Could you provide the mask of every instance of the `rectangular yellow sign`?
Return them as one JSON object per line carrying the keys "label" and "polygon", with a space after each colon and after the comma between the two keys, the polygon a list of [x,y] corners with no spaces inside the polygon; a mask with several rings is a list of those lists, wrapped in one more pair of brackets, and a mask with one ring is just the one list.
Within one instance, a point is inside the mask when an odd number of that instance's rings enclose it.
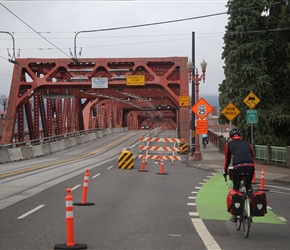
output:
{"label": "rectangular yellow sign", "polygon": [[128,75],[130,76],[126,76],[126,85],[129,86],[144,86],[145,84],[145,75]]}
{"label": "rectangular yellow sign", "polygon": [[179,96],[179,106],[184,106],[186,107],[190,106],[190,97],[188,96]]}

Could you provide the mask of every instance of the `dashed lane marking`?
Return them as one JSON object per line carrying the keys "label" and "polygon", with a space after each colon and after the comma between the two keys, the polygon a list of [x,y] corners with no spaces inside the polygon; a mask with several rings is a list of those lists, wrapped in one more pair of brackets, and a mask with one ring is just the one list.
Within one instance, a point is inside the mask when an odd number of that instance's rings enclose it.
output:
{"label": "dashed lane marking", "polygon": [[97,174],[92,177],[93,178],[95,178],[101,175],[100,173]]}
{"label": "dashed lane marking", "polygon": [[209,232],[201,219],[197,218],[191,218],[192,222],[197,232],[201,238],[204,243],[206,248],[208,249],[212,249],[219,250],[221,249],[217,243]]}
{"label": "dashed lane marking", "polygon": [[71,188],[71,192],[72,191],[76,189],[82,185],[79,184],[75,186],[76,187]]}
{"label": "dashed lane marking", "polygon": [[199,215],[199,213],[197,212],[189,212],[189,216],[198,217]]}
{"label": "dashed lane marking", "polygon": [[31,210],[16,218],[18,219],[22,219],[36,211],[40,209],[46,205],[40,205]]}

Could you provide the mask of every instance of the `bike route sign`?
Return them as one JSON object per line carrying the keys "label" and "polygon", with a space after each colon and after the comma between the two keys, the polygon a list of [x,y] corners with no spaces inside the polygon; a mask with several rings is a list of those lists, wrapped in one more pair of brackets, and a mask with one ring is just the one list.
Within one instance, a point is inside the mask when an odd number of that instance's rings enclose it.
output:
{"label": "bike route sign", "polygon": [[257,110],[247,110],[246,113],[247,123],[251,123],[256,124],[258,121],[258,114]]}

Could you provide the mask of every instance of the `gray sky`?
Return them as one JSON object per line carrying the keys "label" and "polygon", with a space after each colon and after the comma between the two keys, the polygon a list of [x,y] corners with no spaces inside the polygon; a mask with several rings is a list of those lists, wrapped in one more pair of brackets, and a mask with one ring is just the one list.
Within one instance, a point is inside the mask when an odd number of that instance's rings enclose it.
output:
{"label": "gray sky", "polygon": [[[94,30],[153,23],[196,17],[213,14],[226,12],[226,1],[211,0],[161,1],[56,1],[10,1],[0,1],[6,7],[0,6],[0,31],[7,31],[13,34],[15,39],[16,55],[20,49],[20,58],[68,58],[73,50],[75,33],[82,30]],[[216,16],[160,25],[112,31],[78,34],[77,39],[77,54],[82,46],[81,58],[111,58],[160,57],[183,56],[191,58],[192,52],[192,32],[195,32],[195,55],[196,66],[200,69],[200,62],[204,59],[208,63],[206,75],[206,83],[200,83],[200,94],[218,94],[218,86],[224,78],[223,63],[221,58],[223,43],[223,37],[228,16],[225,14]],[[13,65],[7,61],[8,57],[7,47],[12,55],[12,40],[9,35],[0,33],[0,74],[1,94],[9,95],[13,69]],[[50,43],[34,32],[32,29],[42,34]],[[60,49],[55,48],[53,44]]]}

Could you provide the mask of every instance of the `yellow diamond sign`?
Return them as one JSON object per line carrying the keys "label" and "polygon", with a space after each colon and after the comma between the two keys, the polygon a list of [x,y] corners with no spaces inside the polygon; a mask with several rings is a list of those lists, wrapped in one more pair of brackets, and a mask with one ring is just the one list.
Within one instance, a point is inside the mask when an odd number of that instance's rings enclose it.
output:
{"label": "yellow diamond sign", "polygon": [[230,121],[232,121],[238,114],[239,116],[240,111],[233,103],[229,103],[222,111],[223,115]]}
{"label": "yellow diamond sign", "polygon": [[250,109],[253,109],[260,101],[260,99],[252,92],[251,91],[243,101]]}

